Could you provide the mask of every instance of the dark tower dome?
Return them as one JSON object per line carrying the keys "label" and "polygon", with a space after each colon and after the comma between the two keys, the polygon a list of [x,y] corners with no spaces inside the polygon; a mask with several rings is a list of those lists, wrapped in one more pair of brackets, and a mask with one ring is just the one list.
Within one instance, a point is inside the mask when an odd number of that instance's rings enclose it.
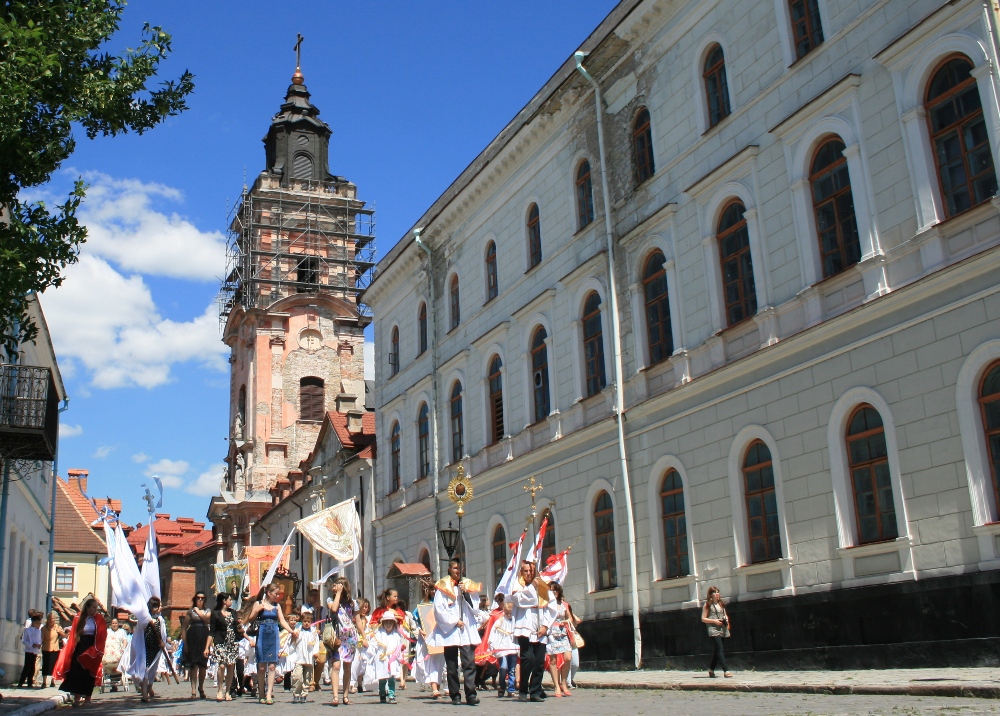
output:
{"label": "dark tower dome", "polygon": [[287,188],[292,180],[315,184],[344,180],[330,174],[328,166],[329,139],[332,133],[330,127],[319,118],[319,109],[312,104],[300,70],[296,70],[279,111],[273,118],[267,134],[264,139],[267,170],[270,174],[280,176],[281,186]]}

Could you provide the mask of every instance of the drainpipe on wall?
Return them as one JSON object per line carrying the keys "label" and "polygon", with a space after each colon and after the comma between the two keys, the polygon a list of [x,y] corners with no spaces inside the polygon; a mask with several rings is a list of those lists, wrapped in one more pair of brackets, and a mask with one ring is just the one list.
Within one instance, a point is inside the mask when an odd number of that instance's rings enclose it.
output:
{"label": "drainpipe on wall", "polygon": [[441,562],[439,540],[440,523],[439,500],[439,453],[437,399],[438,394],[437,355],[437,318],[432,249],[420,238],[424,228],[415,228],[413,232],[415,243],[427,254],[428,268],[429,300],[429,311],[431,322],[431,335],[430,339],[432,388],[430,410],[432,417],[432,487],[433,491],[435,524],[433,543],[433,556],[431,560],[432,573],[435,579],[439,578]]}
{"label": "drainpipe on wall", "polygon": [[[54,539],[56,504],[56,496],[58,472],[58,432],[57,435],[56,448],[51,470],[52,480],[50,511],[50,530],[48,554],[48,573],[47,582],[46,615],[52,610],[54,570]],[[63,406],[57,410],[60,414],[68,409],[69,397],[63,399]],[[95,590],[97,582],[97,571],[95,565]]]}
{"label": "drainpipe on wall", "polygon": [[612,223],[612,210],[606,169],[607,165],[603,128],[603,104],[599,83],[583,68],[583,60],[587,54],[578,50],[575,54],[576,66],[581,75],[593,86],[595,94],[597,131],[598,135],[602,192],[607,243],[609,282],[609,294],[611,305],[613,367],[615,379],[615,408],[620,464],[627,515],[630,577],[631,585],[630,593],[633,622],[635,669],[641,668],[642,647],[639,606],[636,550],[636,531],[629,476],[624,429],[624,389],[619,314],[614,257],[614,245]]}

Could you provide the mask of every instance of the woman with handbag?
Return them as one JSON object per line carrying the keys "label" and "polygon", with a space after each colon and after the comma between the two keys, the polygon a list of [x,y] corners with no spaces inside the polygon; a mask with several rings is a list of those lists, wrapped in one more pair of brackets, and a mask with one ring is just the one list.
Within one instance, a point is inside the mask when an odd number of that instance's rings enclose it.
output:
{"label": "woman with handbag", "polygon": [[54,679],[63,681],[59,690],[74,694],[73,707],[80,706],[81,698],[86,706],[90,704],[94,688],[101,685],[103,674],[102,661],[107,635],[107,623],[103,616],[98,614],[99,605],[95,597],[89,596],[81,603],[79,612],[73,621],[66,644],[62,649],[54,670]]}
{"label": "woman with handbag", "polygon": [[701,621],[706,625],[709,638],[714,642],[714,653],[708,670],[710,678],[715,678],[715,668],[721,664],[725,678],[731,678],[732,674],[728,670],[725,660],[723,639],[730,637],[730,621],[718,587],[712,585],[708,590],[705,604],[702,611]]}
{"label": "woman with handbag", "polygon": [[571,628],[569,634],[572,647],[572,653],[569,670],[566,681],[566,687],[570,689],[576,688],[575,677],[580,665],[579,652],[585,645],[584,639],[577,629],[582,620],[574,613],[571,606],[567,602],[567,608],[570,618],[569,623]]}
{"label": "woman with handbag", "polygon": [[337,619],[337,629],[340,643],[337,649],[328,652],[327,658],[331,665],[331,678],[333,693],[333,705],[337,706],[340,699],[339,689],[343,688],[343,703],[349,706],[351,702],[349,696],[352,677],[352,664],[356,655],[358,640],[358,633],[355,624],[355,613],[350,584],[346,578],[338,577],[333,584],[333,597],[328,604],[331,614],[331,619]]}
{"label": "woman with handbag", "polygon": [[563,589],[560,583],[554,581],[549,584],[550,595],[555,597],[557,614],[556,619],[548,631],[546,649],[549,664],[548,669],[553,682],[554,697],[570,696],[570,692],[566,686],[569,670],[573,647],[570,638],[570,631],[572,627],[568,602],[563,600]]}

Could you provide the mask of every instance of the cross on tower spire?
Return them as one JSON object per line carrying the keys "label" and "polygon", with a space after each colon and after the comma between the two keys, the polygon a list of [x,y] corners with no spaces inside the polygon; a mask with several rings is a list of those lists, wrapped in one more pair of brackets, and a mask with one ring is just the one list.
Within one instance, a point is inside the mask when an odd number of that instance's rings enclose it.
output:
{"label": "cross on tower spire", "polygon": [[296,54],[296,67],[295,72],[292,78],[292,83],[296,85],[300,85],[304,84],[304,78],[300,68],[301,62],[301,46],[304,39],[301,33],[297,33],[297,40],[293,48]]}

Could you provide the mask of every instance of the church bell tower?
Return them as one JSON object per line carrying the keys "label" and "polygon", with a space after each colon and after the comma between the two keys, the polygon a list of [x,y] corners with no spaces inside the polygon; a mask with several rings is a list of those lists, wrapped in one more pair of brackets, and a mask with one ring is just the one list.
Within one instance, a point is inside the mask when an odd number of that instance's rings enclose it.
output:
{"label": "church bell tower", "polygon": [[227,269],[220,296],[220,318],[224,326],[223,340],[231,349],[230,423],[227,469],[209,511],[229,560],[245,545],[250,524],[282,497],[302,485],[306,477],[297,468],[313,449],[326,412],[365,408],[363,330],[372,320],[357,296],[367,285],[374,265],[374,210],[357,198],[357,187],[343,177],[330,174],[328,160],[331,130],[313,104],[298,62],[290,86],[264,137],[265,168],[243,192],[230,220]]}

